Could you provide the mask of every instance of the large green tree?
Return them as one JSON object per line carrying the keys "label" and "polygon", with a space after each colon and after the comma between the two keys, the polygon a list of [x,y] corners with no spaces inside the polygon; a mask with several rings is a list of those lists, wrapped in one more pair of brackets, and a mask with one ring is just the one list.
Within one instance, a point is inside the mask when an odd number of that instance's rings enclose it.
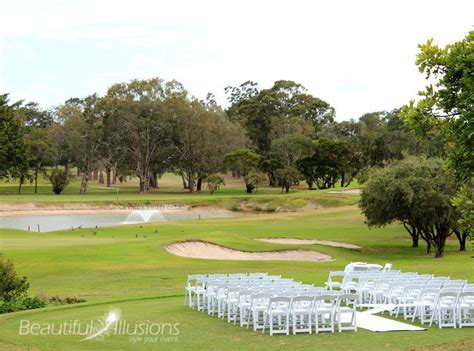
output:
{"label": "large green tree", "polygon": [[419,45],[420,51],[417,56],[416,62],[421,73],[424,73],[429,83],[424,90],[420,91],[418,101],[413,100],[403,108],[403,116],[408,125],[419,135],[424,137],[432,133],[441,132],[448,149],[450,164],[459,180],[466,181],[473,177],[474,167],[474,31],[470,31],[464,39],[455,43],[440,47],[431,39],[424,44]]}
{"label": "large green tree", "polygon": [[18,115],[18,108],[21,103],[9,104],[8,94],[4,94],[0,96],[0,179],[5,178],[14,178],[19,179],[20,183],[18,190],[20,193],[22,183],[24,182],[29,169],[28,164],[27,147],[24,138],[25,131],[22,119]]}
{"label": "large green tree", "polygon": [[444,169],[442,160],[428,159],[420,157],[411,157],[394,163],[375,172],[365,186],[361,195],[360,206],[367,219],[367,225],[372,226],[383,226],[396,221],[401,222],[412,238],[414,247],[418,246],[418,237],[423,238],[427,243],[428,251],[434,246],[436,257],[443,257],[446,239],[458,229],[459,209],[450,201],[457,189],[456,184],[451,174]]}
{"label": "large green tree", "polygon": [[274,180],[274,171],[270,156],[272,140],[287,135],[301,135],[312,136],[325,125],[334,120],[335,110],[325,101],[308,93],[302,85],[288,80],[278,80],[270,89],[259,89],[256,83],[249,81],[244,83],[238,87],[227,87],[226,91],[230,105],[226,111],[232,119],[240,121],[247,131],[248,135],[256,150],[262,158],[261,169],[268,173],[270,181]]}

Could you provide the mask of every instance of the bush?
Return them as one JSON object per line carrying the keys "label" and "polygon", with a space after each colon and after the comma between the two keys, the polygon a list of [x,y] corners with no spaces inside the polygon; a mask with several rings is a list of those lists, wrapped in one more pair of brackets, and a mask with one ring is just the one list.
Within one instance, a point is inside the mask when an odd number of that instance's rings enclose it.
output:
{"label": "bush", "polygon": [[66,297],[62,298],[58,296],[54,296],[49,299],[49,302],[54,305],[60,305],[73,304],[85,302],[87,301],[85,299],[81,299],[73,296],[74,297]]}
{"label": "bush", "polygon": [[207,187],[211,195],[216,191],[219,190],[220,186],[225,184],[224,178],[216,174],[212,174],[208,176],[207,177],[206,179]]}
{"label": "bush", "polygon": [[29,285],[26,277],[19,278],[16,273],[13,263],[9,260],[0,255],[0,302],[8,303],[12,303],[26,296]]}
{"label": "bush", "polygon": [[27,297],[22,300],[21,299],[21,304],[24,308],[25,310],[29,309],[33,309],[46,307],[47,303],[46,301],[38,297]]}
{"label": "bush", "polygon": [[61,194],[64,189],[65,189],[69,182],[69,176],[67,172],[63,170],[57,169],[53,169],[51,173],[51,174],[45,176],[48,178],[52,185],[52,189],[54,193],[58,195]]}

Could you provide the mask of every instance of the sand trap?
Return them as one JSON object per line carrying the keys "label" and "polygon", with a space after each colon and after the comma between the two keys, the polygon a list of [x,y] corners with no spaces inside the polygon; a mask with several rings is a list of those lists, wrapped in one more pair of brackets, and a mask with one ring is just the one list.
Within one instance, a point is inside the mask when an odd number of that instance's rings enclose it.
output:
{"label": "sand trap", "polygon": [[361,247],[357,245],[346,243],[329,241],[319,240],[300,239],[294,238],[256,238],[255,240],[266,242],[282,244],[288,244],[292,245],[301,244],[315,244],[327,246],[347,248],[350,249],[361,249]]}
{"label": "sand trap", "polygon": [[302,250],[285,250],[277,251],[251,252],[241,251],[228,248],[208,242],[200,241],[186,241],[182,242],[177,242],[170,244],[165,247],[166,251],[176,256],[205,259],[228,260],[275,260],[298,261],[309,261],[314,262],[329,261],[333,259],[329,256],[316,251]]}

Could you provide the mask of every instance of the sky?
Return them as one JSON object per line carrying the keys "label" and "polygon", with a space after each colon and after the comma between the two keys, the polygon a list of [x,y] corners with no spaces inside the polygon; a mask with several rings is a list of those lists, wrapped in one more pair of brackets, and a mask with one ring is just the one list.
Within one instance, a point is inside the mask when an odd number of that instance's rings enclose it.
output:
{"label": "sky", "polygon": [[326,101],[335,107],[338,120],[357,118],[366,112],[394,109],[406,103],[425,85],[424,76],[418,72],[415,62],[418,45],[430,38],[443,45],[460,40],[474,27],[474,1],[402,0],[369,1],[265,0],[190,1],[178,0],[156,1],[128,0],[38,1],[0,0],[0,93],[10,93],[11,100],[35,101],[45,108],[58,105],[71,97],[83,97],[93,93],[105,94],[110,85],[135,79],[158,78],[179,80],[192,95],[202,99],[211,91],[221,105],[226,105],[225,86],[236,86],[248,80],[256,81],[262,89],[270,87],[274,81],[284,79],[296,81],[306,87],[309,93]]}

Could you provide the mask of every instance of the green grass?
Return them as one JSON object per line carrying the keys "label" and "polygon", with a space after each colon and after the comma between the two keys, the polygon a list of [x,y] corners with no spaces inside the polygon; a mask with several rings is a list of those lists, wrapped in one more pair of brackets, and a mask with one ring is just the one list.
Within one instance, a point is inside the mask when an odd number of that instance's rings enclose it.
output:
{"label": "green grass", "polygon": [[[193,273],[244,272],[269,272],[320,286],[324,282],[330,270],[340,270],[350,261],[392,262],[397,269],[442,275],[474,281],[472,252],[457,252],[457,241],[448,241],[445,259],[435,259],[424,254],[424,247],[411,249],[409,237],[399,225],[369,230],[364,224],[358,209],[354,205],[291,213],[249,214],[233,218],[156,224],[97,229],[97,237],[89,229],[37,234],[11,230],[0,230],[0,251],[15,262],[19,274],[29,276],[32,294],[46,293],[52,295],[84,297],[88,302],[82,304],[48,308],[0,316],[0,350],[87,350],[91,349],[110,350],[124,349],[209,350],[285,350],[292,349],[364,350],[455,349],[471,350],[474,346],[473,329],[443,329],[432,328],[425,332],[372,333],[364,330],[331,334],[284,336],[269,337],[183,307],[183,289],[186,276]],[[79,342],[80,336],[18,336],[19,323],[23,319],[44,323],[74,320],[89,321],[101,317],[109,307],[122,309],[122,317],[130,323],[141,322],[180,323],[178,341],[168,343],[132,344],[126,336],[111,336],[96,342]],[[335,261],[318,263],[273,261],[222,261],[181,258],[169,254],[163,249],[169,242],[194,239],[205,240],[232,248],[253,251],[299,248],[320,251],[333,257]],[[363,247],[360,251],[316,245],[284,245],[261,242],[252,239],[270,236],[309,238],[353,243]],[[304,197],[302,190],[293,200],[299,208]]]}

